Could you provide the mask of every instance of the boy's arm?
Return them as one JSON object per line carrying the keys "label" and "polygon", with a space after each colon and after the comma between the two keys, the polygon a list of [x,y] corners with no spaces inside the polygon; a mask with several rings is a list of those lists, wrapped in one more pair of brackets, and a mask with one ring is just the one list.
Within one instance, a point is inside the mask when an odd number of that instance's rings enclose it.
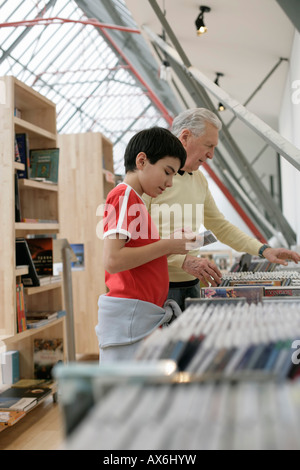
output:
{"label": "boy's arm", "polygon": [[172,253],[178,253],[185,254],[189,251],[186,248],[186,242],[191,241],[184,237],[180,238],[162,239],[147,245],[139,247],[125,247],[126,239],[116,234],[111,237],[107,236],[104,240],[103,259],[104,265],[104,269],[111,274],[135,268],[151,261],[164,255],[168,256]]}

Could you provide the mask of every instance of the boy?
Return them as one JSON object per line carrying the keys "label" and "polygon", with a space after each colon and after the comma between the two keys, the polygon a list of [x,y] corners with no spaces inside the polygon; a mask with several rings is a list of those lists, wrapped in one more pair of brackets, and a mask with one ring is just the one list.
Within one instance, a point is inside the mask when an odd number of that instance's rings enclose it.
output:
{"label": "boy", "polygon": [[166,129],[158,127],[154,127],[139,132],[131,138],[126,148],[124,157],[126,174],[123,182],[118,185],[107,195],[103,223],[104,242],[103,257],[105,272],[105,279],[109,292],[99,297],[98,304],[99,323],[96,328],[100,349],[100,364],[110,361],[132,358],[142,339],[170,318],[170,306],[165,305],[169,284],[167,256],[171,254],[184,254],[188,252],[186,244],[191,239],[183,233],[176,237],[173,233],[169,239],[161,239],[142,199],[144,193],[154,198],[172,186],[173,177],[185,163],[186,153],[179,139]]}

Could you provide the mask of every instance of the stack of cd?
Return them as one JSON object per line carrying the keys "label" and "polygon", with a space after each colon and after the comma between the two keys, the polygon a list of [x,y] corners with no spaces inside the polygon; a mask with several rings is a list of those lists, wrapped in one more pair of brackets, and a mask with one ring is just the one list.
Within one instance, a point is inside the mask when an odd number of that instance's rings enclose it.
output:
{"label": "stack of cd", "polygon": [[[183,464],[195,463],[196,456],[192,450],[300,450],[299,418],[300,414],[299,383],[284,383],[277,385],[271,382],[265,383],[251,383],[245,382],[235,384],[219,383],[131,384],[124,384],[115,387],[101,399],[80,427],[71,434],[66,445],[67,450],[178,450],[191,450],[189,453],[176,452],[172,454],[172,463]],[[144,453],[142,459],[153,459],[148,463],[159,462],[154,456]],[[164,464],[169,463],[170,453],[164,452]]]}
{"label": "stack of cd", "polygon": [[296,379],[300,373],[300,303],[279,304],[275,303],[259,304],[249,304],[242,301],[233,303],[226,301],[222,303],[212,302],[204,302],[200,301],[189,306],[176,321],[172,323],[169,327],[157,330],[143,342],[137,354],[137,359],[151,360],[170,359],[176,362],[179,370],[188,372],[202,381],[272,380],[277,381]]}

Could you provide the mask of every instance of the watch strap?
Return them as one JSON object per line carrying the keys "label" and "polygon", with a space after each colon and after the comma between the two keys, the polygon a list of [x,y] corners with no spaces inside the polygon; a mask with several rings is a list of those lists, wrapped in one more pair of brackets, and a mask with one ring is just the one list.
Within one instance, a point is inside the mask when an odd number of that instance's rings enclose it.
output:
{"label": "watch strap", "polygon": [[269,245],[265,244],[264,245],[263,244],[259,250],[258,254],[260,258],[264,258],[263,253],[266,250],[264,249],[271,248]]}

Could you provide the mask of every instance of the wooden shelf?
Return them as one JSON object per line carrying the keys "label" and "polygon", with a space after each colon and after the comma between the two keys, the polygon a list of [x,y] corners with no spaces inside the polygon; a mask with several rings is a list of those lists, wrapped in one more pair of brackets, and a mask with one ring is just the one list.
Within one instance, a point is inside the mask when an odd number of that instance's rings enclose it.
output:
{"label": "wooden shelf", "polygon": [[[25,169],[25,165],[15,161],[15,133],[26,133],[26,140],[29,145],[29,150],[57,148],[56,111],[55,104],[31,88],[12,76],[0,77],[0,86],[2,99],[0,103],[0,173],[5,183],[0,200],[0,217],[3,222],[0,240],[0,257],[1,261],[0,272],[0,327],[2,346],[9,350],[17,349],[20,353],[20,378],[30,378],[34,377],[33,356],[33,338],[38,337],[46,339],[63,338],[66,352],[67,350],[65,326],[65,317],[50,322],[42,327],[18,332],[17,319],[17,310],[18,298],[15,285],[20,281],[20,277],[28,272],[28,268],[24,266],[16,268],[16,237],[26,237],[32,235],[39,235],[58,234],[60,229],[58,208],[59,188],[57,184],[48,184],[43,182],[27,179],[19,179],[18,184],[21,215],[28,222],[15,222],[15,180],[14,176],[16,171]],[[25,305],[28,310],[49,310],[53,311],[64,310],[64,299],[62,285],[62,281],[36,287],[24,287]],[[21,117],[14,116],[14,108],[20,109]]]}
{"label": "wooden shelf", "polygon": [[27,132],[29,136],[34,136],[43,137],[50,140],[56,140],[56,134],[55,134],[37,126],[17,117],[14,117],[15,128],[17,133],[22,132]]}
{"label": "wooden shelf", "polygon": [[60,281],[56,282],[55,282],[47,284],[40,286],[29,287],[25,287],[25,294],[30,295],[38,294],[44,292],[62,287],[62,282]]}
{"label": "wooden shelf", "polygon": [[15,341],[20,341],[26,338],[28,338],[47,330],[50,327],[54,327],[61,324],[62,325],[64,321],[65,317],[63,317],[58,319],[50,321],[48,324],[41,326],[37,328],[31,328],[24,331],[15,335],[10,336],[6,336],[0,337],[0,341],[1,340],[8,346],[11,344],[17,342]]}
{"label": "wooden shelf", "polygon": [[22,178],[24,179],[19,179],[19,189],[28,188],[32,188],[41,190],[54,191],[58,192],[58,186],[57,184],[47,183],[30,179]]}
{"label": "wooden shelf", "polygon": [[19,231],[20,232],[24,233],[24,231],[34,233],[55,233],[59,231],[59,224],[57,223],[34,223],[16,222],[15,225],[16,234],[17,236]]}

